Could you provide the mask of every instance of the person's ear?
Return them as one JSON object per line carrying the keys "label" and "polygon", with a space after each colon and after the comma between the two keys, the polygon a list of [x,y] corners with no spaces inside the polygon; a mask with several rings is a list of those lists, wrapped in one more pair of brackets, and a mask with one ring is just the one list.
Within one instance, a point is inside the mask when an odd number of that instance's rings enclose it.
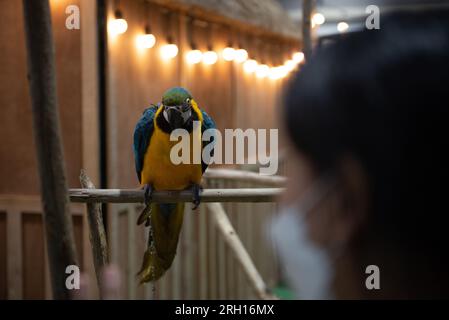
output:
{"label": "person's ear", "polygon": [[363,225],[367,222],[369,206],[369,181],[365,170],[357,159],[352,156],[348,155],[341,158],[337,165],[338,193],[338,210],[334,210],[333,224],[335,228],[333,237],[336,245],[340,247],[348,247],[363,227]]}

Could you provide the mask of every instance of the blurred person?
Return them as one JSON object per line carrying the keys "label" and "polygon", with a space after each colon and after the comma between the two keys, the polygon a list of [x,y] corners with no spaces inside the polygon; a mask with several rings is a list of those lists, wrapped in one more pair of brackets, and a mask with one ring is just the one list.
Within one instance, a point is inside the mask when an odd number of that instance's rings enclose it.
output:
{"label": "blurred person", "polygon": [[[278,252],[282,269],[297,297],[307,299],[348,299],[449,298],[448,229],[448,158],[447,154],[449,94],[449,13],[442,10],[438,12],[397,13],[382,19],[381,30],[368,30],[346,35],[335,43],[318,50],[294,79],[286,96],[284,116],[290,146],[287,158],[289,183],[281,207],[281,211],[271,226],[271,234]],[[367,267],[373,265],[379,270],[378,289],[369,289]]]}

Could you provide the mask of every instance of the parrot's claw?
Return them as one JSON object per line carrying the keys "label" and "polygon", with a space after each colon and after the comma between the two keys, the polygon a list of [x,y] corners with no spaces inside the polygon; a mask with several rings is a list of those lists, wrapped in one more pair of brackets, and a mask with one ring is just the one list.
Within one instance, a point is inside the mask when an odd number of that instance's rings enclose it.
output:
{"label": "parrot's claw", "polygon": [[139,225],[145,222],[145,226],[149,226],[150,225],[150,221],[149,217],[151,213],[151,201],[153,190],[152,186],[148,184],[145,184],[144,189],[144,199],[145,207],[138,219],[137,224]]}
{"label": "parrot's claw", "polygon": [[192,210],[196,210],[199,206],[201,202],[200,193],[201,188],[200,185],[194,184],[192,188],[193,196],[193,201],[192,201],[194,206],[192,209]]}
{"label": "parrot's claw", "polygon": [[152,197],[153,189],[152,185],[148,184],[145,184],[144,187],[144,202],[147,207],[149,204],[150,206]]}

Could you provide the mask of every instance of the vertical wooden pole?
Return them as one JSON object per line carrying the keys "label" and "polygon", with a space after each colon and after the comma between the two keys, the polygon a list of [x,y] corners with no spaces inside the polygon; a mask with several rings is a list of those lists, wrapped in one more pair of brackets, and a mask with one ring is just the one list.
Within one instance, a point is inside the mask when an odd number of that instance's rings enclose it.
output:
{"label": "vertical wooden pole", "polygon": [[303,36],[303,49],[306,60],[309,59],[312,53],[312,47],[311,24],[311,18],[313,3],[312,5],[312,0],[303,0],[302,8],[303,8],[302,30]]}
{"label": "vertical wooden pole", "polygon": [[69,210],[67,187],[57,105],[54,50],[50,10],[48,0],[24,0],[23,4],[28,61],[28,74],[32,108],[34,133],[40,179],[41,194],[44,212],[45,227],[53,295],[54,299],[70,299],[70,293],[67,289],[65,283],[67,275],[65,271],[68,265],[78,265],[75,252],[75,246],[72,222]]}

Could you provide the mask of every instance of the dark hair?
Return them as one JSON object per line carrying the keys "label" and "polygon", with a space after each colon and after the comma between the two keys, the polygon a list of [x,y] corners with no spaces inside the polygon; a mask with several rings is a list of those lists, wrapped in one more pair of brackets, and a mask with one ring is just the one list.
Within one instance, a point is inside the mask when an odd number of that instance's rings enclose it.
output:
{"label": "dark hair", "polygon": [[368,175],[371,202],[369,229],[385,240],[397,244],[413,253],[417,259],[433,259],[422,263],[444,262],[441,267],[447,268],[449,226],[446,219],[449,214],[448,176],[449,100],[449,12],[442,10],[438,12],[395,13],[388,17],[381,17],[381,30],[366,30],[344,36],[335,43],[318,50],[293,81],[286,96],[284,117],[290,139],[299,150],[311,159],[318,171],[326,171],[336,167],[337,161],[343,156],[349,154],[359,161]]}

